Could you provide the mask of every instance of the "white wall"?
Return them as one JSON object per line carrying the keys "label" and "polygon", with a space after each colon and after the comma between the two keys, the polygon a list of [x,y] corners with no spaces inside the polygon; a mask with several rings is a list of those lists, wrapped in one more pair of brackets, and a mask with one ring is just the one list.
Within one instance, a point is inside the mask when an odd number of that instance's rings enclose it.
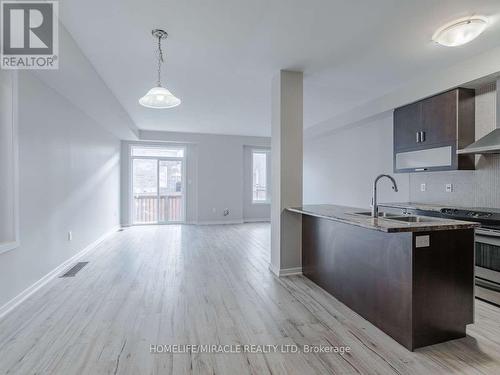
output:
{"label": "white wall", "polygon": [[119,138],[132,140],[137,138],[138,130],[128,114],[96,71],[93,66],[67,31],[62,23],[59,23],[59,70],[36,70],[30,71],[49,87],[52,88],[62,96],[71,98],[74,106],[82,111],[96,123]]}
{"label": "white wall", "polygon": [[[186,221],[190,223],[228,223],[244,221],[243,210],[243,181],[244,177],[243,166],[243,152],[246,145],[265,147],[270,147],[270,137],[254,137],[189,133],[146,131],[140,131],[140,141],[155,142],[172,142],[187,145],[187,196]],[[121,202],[122,212],[122,225],[130,224],[130,214],[128,208],[130,185],[130,169],[128,161],[128,142],[124,142],[122,148],[122,198]],[[223,211],[227,208],[230,212],[229,216],[224,216]]]}
{"label": "white wall", "polygon": [[[19,138],[20,208],[20,247],[0,255],[0,307],[52,270],[119,224],[119,158],[120,142],[116,137],[105,131],[91,118],[70,102],[30,73],[22,71],[19,78]],[[73,231],[73,241],[67,241],[67,231]]]}
{"label": "white wall", "polygon": [[369,208],[371,201],[373,180],[378,174],[385,173],[391,174],[396,178],[399,189],[398,193],[392,192],[390,181],[379,181],[379,202],[402,201],[409,201],[409,174],[393,174],[393,122],[392,113],[376,120],[362,125],[342,128],[334,132],[312,139],[304,139],[304,204],[329,203],[364,208]]}
{"label": "white wall", "polygon": [[496,79],[500,70],[500,46],[464,60],[458,58],[456,64],[438,69],[431,69],[422,75],[410,77],[410,80],[393,91],[349,109],[327,120],[309,127],[305,130],[308,136],[319,136],[327,131],[346,126],[350,126],[355,123],[372,119],[383,113],[392,112],[393,109],[454,88],[466,86],[472,81],[481,80],[489,76],[490,79]]}

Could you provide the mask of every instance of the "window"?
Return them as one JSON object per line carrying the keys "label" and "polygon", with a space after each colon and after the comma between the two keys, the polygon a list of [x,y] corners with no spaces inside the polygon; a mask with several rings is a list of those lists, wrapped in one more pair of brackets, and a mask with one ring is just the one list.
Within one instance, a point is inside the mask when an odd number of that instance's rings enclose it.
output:
{"label": "window", "polygon": [[270,203],[269,181],[270,182],[269,154],[269,150],[252,150],[252,199],[253,203]]}

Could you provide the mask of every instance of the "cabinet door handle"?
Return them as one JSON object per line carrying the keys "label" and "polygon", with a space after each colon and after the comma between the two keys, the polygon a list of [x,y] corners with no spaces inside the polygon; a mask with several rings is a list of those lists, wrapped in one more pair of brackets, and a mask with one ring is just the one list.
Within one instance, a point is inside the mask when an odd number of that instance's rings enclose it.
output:
{"label": "cabinet door handle", "polygon": [[421,132],[420,137],[420,142],[425,142],[426,136],[426,135],[425,131],[421,131],[420,134]]}
{"label": "cabinet door handle", "polygon": [[416,143],[420,143],[420,132],[416,132]]}

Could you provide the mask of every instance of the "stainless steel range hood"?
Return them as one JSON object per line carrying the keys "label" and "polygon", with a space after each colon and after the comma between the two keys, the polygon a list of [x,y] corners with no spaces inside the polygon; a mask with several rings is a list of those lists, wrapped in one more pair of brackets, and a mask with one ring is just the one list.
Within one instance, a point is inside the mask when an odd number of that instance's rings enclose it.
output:
{"label": "stainless steel range hood", "polygon": [[496,82],[496,122],[497,128],[475,142],[461,150],[457,150],[457,154],[500,154],[500,78]]}
{"label": "stainless steel range hood", "polygon": [[461,150],[457,150],[457,154],[496,154],[500,153],[500,128],[498,128],[488,134],[472,144]]}

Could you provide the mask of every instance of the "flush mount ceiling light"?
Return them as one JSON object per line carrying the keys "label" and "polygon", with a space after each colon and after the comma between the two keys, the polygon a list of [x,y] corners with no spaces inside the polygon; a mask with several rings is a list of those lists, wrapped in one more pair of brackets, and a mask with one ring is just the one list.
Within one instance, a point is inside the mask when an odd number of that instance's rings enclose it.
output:
{"label": "flush mount ceiling light", "polygon": [[164,109],[178,106],[181,102],[181,100],[173,95],[170,91],[161,85],[161,64],[164,62],[163,53],[161,46],[162,39],[166,39],[168,35],[166,31],[159,29],[154,29],[152,32],[153,37],[157,39],[158,45],[158,58],[157,81],[157,85],[148,91],[143,97],[138,100],[140,104],[145,107],[159,109]]}
{"label": "flush mount ceiling light", "polygon": [[445,25],[438,29],[434,34],[432,40],[441,45],[451,47],[463,45],[475,39],[484,31],[487,26],[487,18],[482,16],[473,16],[459,19]]}

